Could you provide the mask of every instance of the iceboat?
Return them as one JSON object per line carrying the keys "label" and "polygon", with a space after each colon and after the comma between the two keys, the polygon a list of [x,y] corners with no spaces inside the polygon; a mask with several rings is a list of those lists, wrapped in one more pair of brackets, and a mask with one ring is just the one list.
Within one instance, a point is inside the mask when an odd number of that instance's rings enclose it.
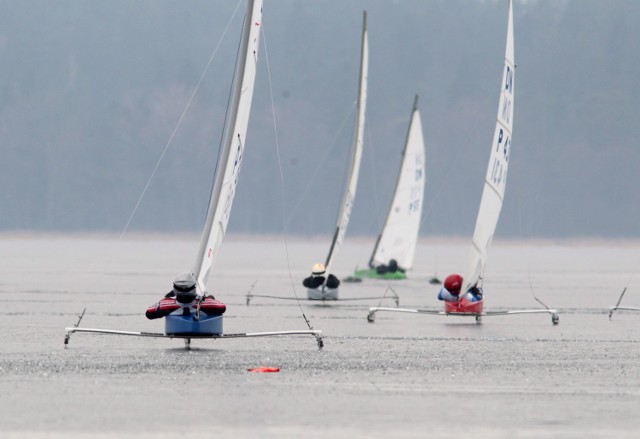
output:
{"label": "iceboat", "polygon": [[400,166],[393,195],[384,224],[377,239],[366,269],[357,269],[352,277],[344,280],[355,281],[365,278],[393,280],[406,279],[406,272],[412,268],[415,254],[421,220],[424,193],[425,175],[425,148],[424,139],[418,104],[418,96],[416,95],[414,101]]}
{"label": "iceboat", "polygon": [[367,91],[368,67],[368,41],[366,25],[366,11],[363,15],[362,37],[360,63],[359,80],[355,126],[351,151],[351,158],[340,206],[336,227],[327,257],[324,264],[325,271],[324,280],[320,285],[312,288],[307,288],[307,298],[311,300],[337,300],[339,296],[339,286],[327,285],[331,271],[332,264],[343,242],[350,218],[353,205],[355,198],[363,148],[363,144]]}
{"label": "iceboat", "polygon": [[[207,281],[226,232],[241,165],[245,152],[245,141],[254,89],[258,56],[263,0],[248,0],[241,35],[240,48],[237,57],[230,104],[224,129],[224,139],[219,152],[206,219],[195,263],[192,270],[196,283],[196,289],[199,297],[205,297],[207,293]],[[141,332],[86,328],[78,326],[84,315],[84,311],[74,326],[66,328],[65,347],[69,342],[70,336],[75,333],[109,334],[148,337],[180,338],[185,340],[185,346],[189,348],[191,339],[201,339],[205,338],[220,339],[288,335],[311,335],[315,337],[319,348],[323,347],[322,331],[312,329],[308,322],[309,330],[304,330],[240,333],[223,333],[223,315],[206,316],[199,312],[193,313],[185,308],[185,315],[170,315],[165,318],[165,333]]]}
{"label": "iceboat", "polygon": [[[318,280],[314,279],[311,287],[305,286],[308,300],[327,302],[342,300],[364,300],[379,299],[382,297],[339,298],[340,282],[337,277],[331,275],[331,268],[342,244],[346,232],[355,198],[363,148],[363,144],[367,90],[368,63],[368,42],[366,22],[366,10],[363,14],[358,95],[356,103],[356,114],[350,161],[347,171],[345,184],[339,208],[337,222],[328,254],[324,263],[314,264],[314,269],[319,266],[317,274]],[[248,306],[251,300],[255,297],[297,300],[296,298],[292,298],[273,295],[253,294],[249,292],[246,297],[246,302]],[[388,290],[385,294],[390,292],[398,305],[398,295],[392,290]]]}
{"label": "iceboat", "polygon": [[[514,104],[515,67],[514,60],[514,46],[512,1],[510,0],[508,6],[507,36],[498,110],[491,151],[473,237],[470,265],[462,292],[468,292],[476,289],[482,292],[482,282],[489,248],[493,238],[502,207],[506,184],[509,159],[511,150]],[[484,293],[478,301],[472,301],[467,299],[469,293],[462,293],[456,302],[444,302],[444,311],[395,308],[371,307],[367,316],[368,322],[374,322],[376,313],[382,311],[400,312],[439,315],[452,315],[472,317],[479,323],[484,316],[545,313],[551,315],[553,325],[558,324],[559,318],[556,310],[550,308],[502,311],[484,311]]]}

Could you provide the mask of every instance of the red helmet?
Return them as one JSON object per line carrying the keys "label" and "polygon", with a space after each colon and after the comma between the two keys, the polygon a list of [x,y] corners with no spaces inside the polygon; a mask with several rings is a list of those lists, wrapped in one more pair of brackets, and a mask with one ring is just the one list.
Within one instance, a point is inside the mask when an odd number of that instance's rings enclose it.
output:
{"label": "red helmet", "polygon": [[463,280],[462,276],[455,274],[451,274],[445,278],[444,286],[448,291],[454,295],[458,295],[462,286]]}

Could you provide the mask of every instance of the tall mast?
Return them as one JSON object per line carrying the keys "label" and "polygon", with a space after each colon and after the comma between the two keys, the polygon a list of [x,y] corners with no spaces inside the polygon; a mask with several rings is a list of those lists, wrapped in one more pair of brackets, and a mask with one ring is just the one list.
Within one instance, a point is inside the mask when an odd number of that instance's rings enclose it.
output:
{"label": "tall mast", "polygon": [[507,37],[498,111],[491,152],[472,243],[472,249],[469,270],[465,279],[467,288],[474,286],[481,286],[489,247],[493,238],[502,206],[506,184],[508,166],[511,150],[514,104],[515,67],[514,60],[514,47],[512,1],[509,0],[508,15]]}
{"label": "tall mast", "polygon": [[359,171],[362,153],[367,93],[368,57],[368,43],[366,25],[366,10],[363,14],[361,57],[359,76],[359,87],[357,105],[356,120],[353,139],[351,160],[348,173],[348,177],[343,195],[335,232],[325,264],[328,274],[332,260],[342,243],[348,224],[356,192]]}
{"label": "tall mast", "polygon": [[253,95],[259,46],[260,28],[262,20],[262,0],[248,0],[242,31],[241,41],[233,81],[233,93],[224,131],[224,140],[219,153],[206,220],[202,235],[200,247],[193,268],[199,290],[204,293],[211,268],[216,258],[226,231],[244,152],[246,135]]}

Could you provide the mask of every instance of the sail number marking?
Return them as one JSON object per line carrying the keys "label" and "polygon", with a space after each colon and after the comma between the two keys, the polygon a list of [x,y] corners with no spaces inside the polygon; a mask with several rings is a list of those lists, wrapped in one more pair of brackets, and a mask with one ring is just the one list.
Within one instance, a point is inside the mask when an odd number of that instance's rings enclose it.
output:
{"label": "sail number marking", "polygon": [[496,145],[495,156],[490,177],[490,181],[493,185],[498,186],[506,181],[507,168],[509,157],[511,140],[509,136],[505,134],[504,129],[499,128]]}
{"label": "sail number marking", "polygon": [[[493,163],[488,174],[488,182],[498,189],[504,190],[504,186],[506,179],[511,143],[510,135],[502,127],[498,127],[498,131],[496,137],[495,149],[493,152]],[[515,72],[511,66],[505,65],[501,107],[498,117],[510,131],[513,112],[513,92]]]}
{"label": "sail number marking", "polygon": [[514,71],[508,64],[505,68],[505,80],[503,97],[502,102],[502,109],[500,117],[506,124],[510,124],[513,111],[513,93]]}
{"label": "sail number marking", "polygon": [[512,93],[514,76],[513,71],[509,65],[506,66],[505,81],[505,91],[508,91],[511,95]]}

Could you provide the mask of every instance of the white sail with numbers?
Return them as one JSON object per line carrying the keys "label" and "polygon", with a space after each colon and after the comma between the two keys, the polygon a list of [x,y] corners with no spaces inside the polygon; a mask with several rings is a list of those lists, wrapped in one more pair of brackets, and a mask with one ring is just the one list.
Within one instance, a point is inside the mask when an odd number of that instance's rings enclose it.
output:
{"label": "white sail with numbers", "polygon": [[372,269],[381,264],[387,264],[393,259],[403,271],[412,268],[421,220],[425,178],[425,147],[422,126],[419,111],[417,107],[418,96],[416,96],[414,102],[407,136],[403,151],[401,164],[392,201],[389,208],[385,223],[376,243],[369,265]]}
{"label": "white sail with numbers", "polygon": [[478,215],[472,242],[472,252],[469,270],[465,279],[467,288],[475,286],[481,287],[488,250],[495,232],[503,202],[506,184],[508,166],[511,149],[514,106],[514,96],[515,74],[513,24],[512,1],[509,1],[508,15],[507,38],[498,112],[489,162],[484,184]]}

